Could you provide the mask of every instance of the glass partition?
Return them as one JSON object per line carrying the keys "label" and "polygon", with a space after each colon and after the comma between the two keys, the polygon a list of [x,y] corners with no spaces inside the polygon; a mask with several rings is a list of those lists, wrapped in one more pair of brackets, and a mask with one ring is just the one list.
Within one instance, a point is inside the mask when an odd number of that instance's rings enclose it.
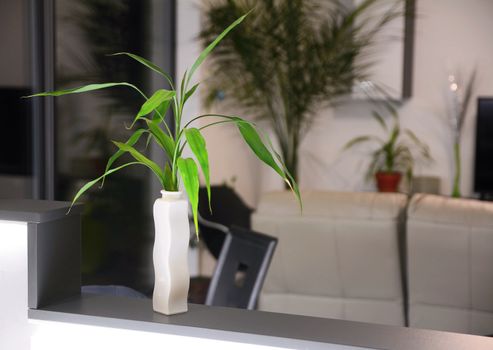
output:
{"label": "glass partition", "polygon": [[[55,0],[55,89],[62,89],[94,83],[111,82],[130,82],[144,91],[150,91],[152,79],[143,66],[126,56],[109,56],[118,52],[130,52],[150,59],[158,52],[161,57],[170,57],[172,53],[163,42],[153,46],[151,27],[153,2],[140,0],[97,0],[73,1]],[[152,292],[153,273],[150,258],[153,226],[149,196],[149,170],[143,167],[130,167],[110,176],[101,189],[97,185],[83,197],[85,212],[83,219],[82,250],[82,284],[117,284],[129,286],[147,294]],[[87,182],[103,174],[108,158],[117,150],[111,140],[125,142],[134,130],[127,130],[143,101],[141,96],[132,89],[123,86],[88,93],[60,97],[55,99],[56,170],[55,185],[55,200],[72,200],[76,192]],[[162,14],[159,19],[171,18],[171,14]],[[137,145],[141,149],[145,149],[145,142]]]}

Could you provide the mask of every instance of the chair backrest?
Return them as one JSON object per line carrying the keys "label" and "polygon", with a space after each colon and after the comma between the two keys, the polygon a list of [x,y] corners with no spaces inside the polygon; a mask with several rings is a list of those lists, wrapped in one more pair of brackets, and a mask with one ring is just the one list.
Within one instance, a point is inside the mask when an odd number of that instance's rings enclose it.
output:
{"label": "chair backrest", "polygon": [[208,198],[206,187],[201,187],[199,191],[199,224],[202,238],[208,249],[215,258],[218,259],[228,229],[233,226],[237,226],[250,229],[250,220],[252,209],[248,207],[231,187],[224,185],[217,185],[210,188],[213,194],[211,201],[212,213],[209,209]]}
{"label": "chair backrest", "polygon": [[206,305],[233,307],[249,309],[255,309],[257,301],[277,243],[277,238],[272,237],[237,227],[232,227],[226,238],[213,276],[210,284],[206,300]]}

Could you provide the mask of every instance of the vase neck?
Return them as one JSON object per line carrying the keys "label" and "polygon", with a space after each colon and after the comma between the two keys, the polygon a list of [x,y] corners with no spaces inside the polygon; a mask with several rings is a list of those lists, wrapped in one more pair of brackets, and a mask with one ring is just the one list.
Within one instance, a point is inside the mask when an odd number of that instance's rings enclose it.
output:
{"label": "vase neck", "polygon": [[161,190],[162,198],[162,199],[167,200],[177,200],[182,199],[183,192],[181,191],[169,191]]}

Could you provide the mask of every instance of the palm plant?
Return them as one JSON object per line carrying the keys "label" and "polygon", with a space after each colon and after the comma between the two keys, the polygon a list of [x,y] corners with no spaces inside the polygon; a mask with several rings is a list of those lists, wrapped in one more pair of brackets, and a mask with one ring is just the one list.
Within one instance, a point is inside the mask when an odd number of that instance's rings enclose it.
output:
{"label": "palm plant", "polygon": [[[202,171],[208,193],[209,207],[211,198],[208,154],[205,141],[200,130],[219,124],[230,123],[235,124],[244,140],[259,159],[272,168],[288,185],[294,192],[300,201],[300,196],[297,185],[276,153],[271,148],[269,141],[266,145],[254,124],[236,116],[209,114],[196,116],[186,123],[182,123],[184,107],[187,101],[199,87],[199,83],[190,86],[193,75],[209,54],[229,32],[242,22],[247,15],[243,15],[232,23],[203,50],[190,69],[186,71],[181,81],[179,88],[175,88],[174,82],[170,75],[153,63],[139,56],[124,52],[114,54],[128,56],[166,79],[172,89],[158,89],[149,97],[136,86],[126,82],[116,82],[88,85],[71,89],[39,93],[31,96],[57,96],[81,93],[120,86],[128,87],[136,91],[145,101],[141,106],[130,127],[132,128],[141,120],[147,126],[136,129],[126,142],[113,141],[119,150],[108,159],[105,171],[101,176],[85,184],[77,193],[73,199],[72,205],[90,188],[100,181],[104,184],[105,177],[126,167],[133,165],[142,165],[150,169],[158,179],[163,189],[167,191],[179,191],[180,178],[191,202],[196,231],[198,233],[197,211],[198,205],[199,177],[197,161]],[[143,135],[147,135],[147,145],[151,140],[164,150],[167,157],[163,168],[148,158],[134,147]],[[112,168],[116,160],[126,153],[130,154],[135,160]],[[164,117],[170,107],[173,111],[175,130],[172,132]],[[199,128],[191,126],[197,121],[209,117],[215,117],[220,119]],[[195,156],[196,160],[182,157],[182,152],[187,144]]]}
{"label": "palm plant", "polygon": [[[401,130],[397,112],[391,105],[385,104],[392,117],[393,124],[389,125],[380,113],[373,111],[372,115],[379,124],[386,135],[384,138],[372,135],[365,135],[359,136],[349,141],[344,148],[346,150],[353,147],[358,144],[370,142],[376,144],[376,148],[371,152],[371,159],[366,175],[366,180],[372,180],[377,173],[385,173],[389,174],[396,173],[405,173],[408,182],[412,179],[415,160],[418,156],[425,160],[431,160],[431,157],[428,145],[419,140],[415,133],[408,129]],[[418,151],[417,155],[413,150]]]}
{"label": "palm plant", "polygon": [[287,1],[265,0],[218,0],[210,2],[204,9],[205,22],[201,37],[204,46],[233,18],[253,7],[256,15],[226,39],[219,49],[212,54],[208,82],[210,92],[207,101],[212,102],[218,94],[225,96],[224,102],[232,106],[241,106],[245,112],[261,120],[266,120],[277,137],[282,157],[289,172],[297,179],[298,149],[300,143],[312,126],[317,111],[325,104],[329,104],[339,97],[350,92],[355,81],[366,81],[372,61],[365,51],[373,42],[380,29],[402,13],[399,0],[392,1],[392,6],[377,18],[367,15],[380,7],[381,0],[364,0],[353,8],[344,7],[338,1],[316,0],[293,0]]}

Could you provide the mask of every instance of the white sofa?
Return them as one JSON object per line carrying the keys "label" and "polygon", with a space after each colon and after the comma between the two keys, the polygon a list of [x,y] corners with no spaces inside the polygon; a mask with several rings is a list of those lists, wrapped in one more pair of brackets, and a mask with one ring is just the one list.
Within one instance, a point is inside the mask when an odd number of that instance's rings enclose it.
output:
{"label": "white sofa", "polygon": [[303,216],[289,191],[265,194],[252,218],[252,229],[278,237],[279,241],[259,302],[259,309],[263,310],[395,325],[405,325],[404,304],[399,247],[399,234],[407,199],[403,194],[313,192],[303,192]]}
{"label": "white sofa", "polygon": [[409,325],[413,327],[434,329],[479,334],[493,334],[493,203],[461,199],[455,199],[431,195],[416,195],[411,200],[407,215],[407,248],[409,295]]}

